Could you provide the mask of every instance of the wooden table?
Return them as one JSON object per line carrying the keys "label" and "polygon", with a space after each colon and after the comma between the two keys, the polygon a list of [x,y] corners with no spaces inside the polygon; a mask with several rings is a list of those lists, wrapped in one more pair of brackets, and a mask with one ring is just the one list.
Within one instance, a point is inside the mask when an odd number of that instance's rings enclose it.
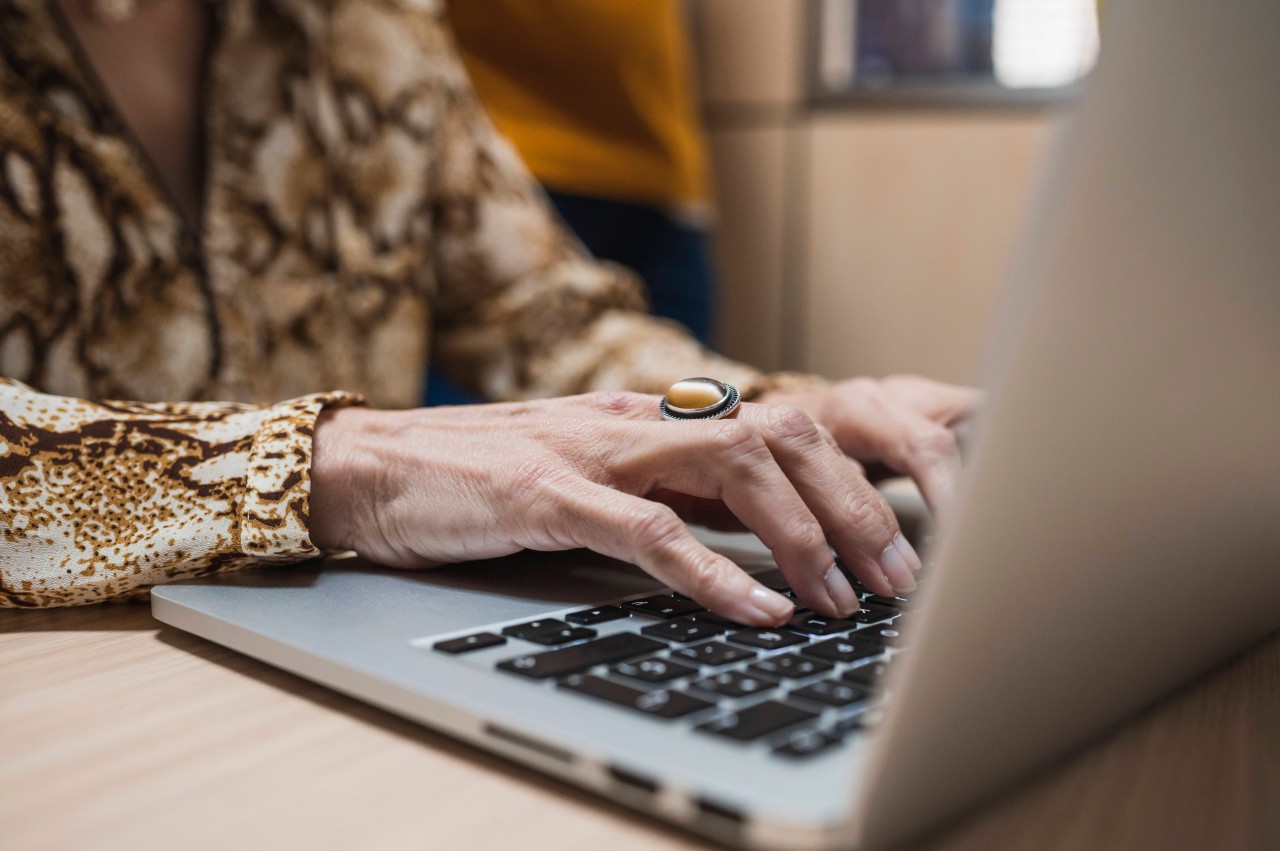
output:
{"label": "wooden table", "polygon": [[[702,842],[318,686],[153,621],[145,604],[120,604],[68,610],[0,612],[0,847],[7,849],[293,848],[648,849],[709,847]],[[1280,633],[1071,759],[935,835],[925,849],[1280,849]]]}

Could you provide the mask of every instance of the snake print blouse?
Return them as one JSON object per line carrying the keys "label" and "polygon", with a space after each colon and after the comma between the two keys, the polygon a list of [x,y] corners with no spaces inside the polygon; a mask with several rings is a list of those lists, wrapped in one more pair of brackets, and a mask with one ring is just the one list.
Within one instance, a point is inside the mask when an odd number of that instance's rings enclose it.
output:
{"label": "snake print blouse", "polygon": [[629,271],[590,259],[560,225],[512,151],[492,130],[470,88],[436,3],[414,0],[223,0],[217,8],[207,73],[203,216],[197,229],[180,217],[51,2],[8,0],[0,8],[0,376],[0,607],[69,605],[140,594],[155,583],[270,561],[293,561],[317,555],[307,533],[311,431],[322,408],[364,400],[385,407],[411,406],[419,399],[428,356],[488,399],[517,399],[619,387],[658,393],[674,379],[694,373],[721,376],[751,393],[782,381],[703,351],[679,329],[646,316],[640,289]]}

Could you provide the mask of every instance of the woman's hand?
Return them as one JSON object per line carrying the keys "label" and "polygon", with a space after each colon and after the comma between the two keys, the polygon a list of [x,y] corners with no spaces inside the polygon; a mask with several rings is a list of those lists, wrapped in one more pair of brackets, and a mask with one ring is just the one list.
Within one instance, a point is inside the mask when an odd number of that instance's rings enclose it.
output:
{"label": "woman's hand", "polygon": [[748,528],[761,538],[804,605],[827,616],[847,616],[858,608],[856,594],[832,558],[831,547],[868,588],[884,596],[911,591],[920,563],[882,497],[806,413],[789,406],[743,404],[732,419],[672,423],[659,417],[656,397],[626,393],[597,393],[536,402],[391,411],[350,408],[325,412],[316,427],[313,461],[310,525],[313,541],[322,548],[349,549],[388,566],[419,567],[505,555],[524,549],[555,551],[583,547],[633,563],[719,614],[745,624],[778,625],[791,615],[794,605],[697,541],[683,524],[686,519],[722,527]]}
{"label": "woman's hand", "polygon": [[816,391],[765,394],[761,403],[793,405],[807,412],[830,433],[843,452],[865,465],[884,465],[892,472],[913,477],[934,514],[945,511],[953,499],[961,468],[960,449],[957,434],[978,407],[982,395],[976,390],[942,383],[915,376],[894,376],[879,381],[865,378],[847,380]]}

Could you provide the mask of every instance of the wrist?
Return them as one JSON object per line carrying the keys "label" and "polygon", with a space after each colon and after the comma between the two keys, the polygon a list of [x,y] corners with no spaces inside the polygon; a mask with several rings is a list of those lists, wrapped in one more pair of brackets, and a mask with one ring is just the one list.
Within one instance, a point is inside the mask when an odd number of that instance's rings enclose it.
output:
{"label": "wrist", "polygon": [[364,495],[367,490],[367,462],[362,435],[367,435],[376,411],[355,407],[325,409],[317,418],[313,436],[310,478],[309,535],[313,544],[322,550],[337,551],[354,549],[358,513],[369,504]]}

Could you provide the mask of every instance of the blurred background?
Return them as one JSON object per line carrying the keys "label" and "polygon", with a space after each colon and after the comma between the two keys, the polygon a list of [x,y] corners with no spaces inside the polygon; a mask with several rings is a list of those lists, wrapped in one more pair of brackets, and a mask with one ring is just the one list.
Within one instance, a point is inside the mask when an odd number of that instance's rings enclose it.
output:
{"label": "blurred background", "polygon": [[[1097,58],[1100,0],[452,0],[449,11],[471,78],[498,128],[511,139],[563,217],[593,254],[635,269],[649,286],[653,308],[728,355],[769,370],[800,370],[838,377],[913,372],[956,383],[973,382],[987,326],[1002,289],[1050,140]],[[441,374],[430,382],[430,401],[462,401]]]}
{"label": "blurred background", "polygon": [[800,369],[834,376],[915,372],[948,381],[970,382],[1053,133],[1096,56],[1099,11],[1093,0],[819,0],[692,0],[689,9],[714,181],[713,249],[721,287],[717,341],[725,353],[769,368]]}

